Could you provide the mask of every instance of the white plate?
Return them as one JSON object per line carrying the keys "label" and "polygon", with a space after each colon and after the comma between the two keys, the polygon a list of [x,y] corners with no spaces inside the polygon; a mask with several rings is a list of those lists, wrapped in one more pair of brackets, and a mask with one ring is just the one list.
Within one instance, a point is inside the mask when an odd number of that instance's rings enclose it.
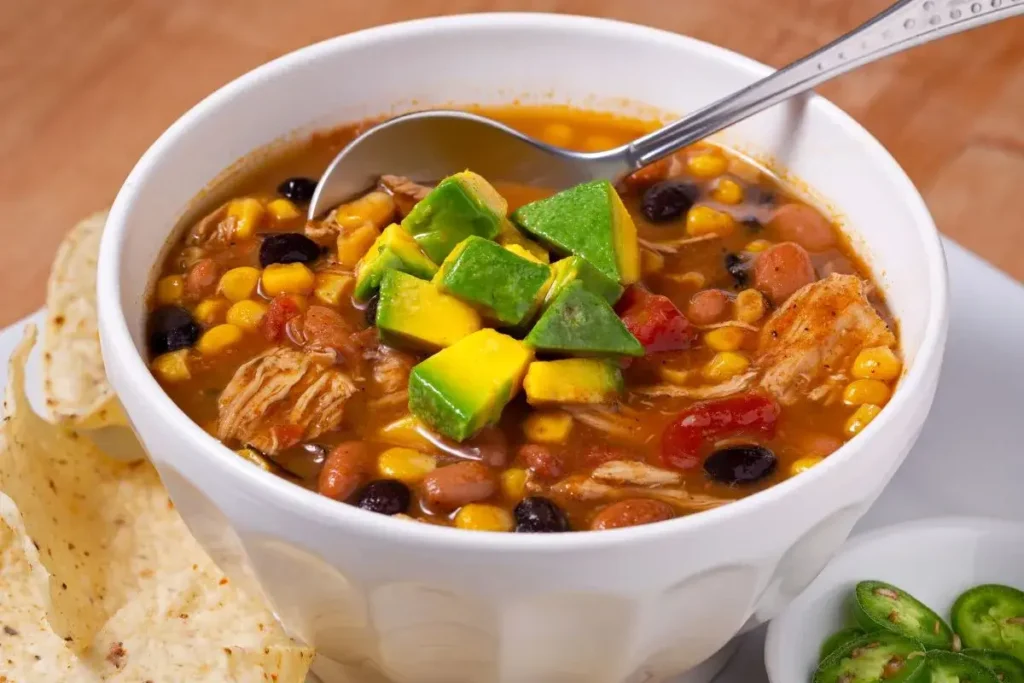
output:
{"label": "white plate", "polygon": [[768,627],[765,654],[768,675],[772,683],[808,682],[817,666],[820,644],[829,635],[848,624],[850,598],[857,582],[864,580],[881,580],[905,590],[928,606],[949,622],[950,608],[957,597],[967,589],[984,583],[997,583],[1024,588],[1024,523],[975,518],[941,518],[895,525],[863,535],[848,543],[841,552],[802,594]]}
{"label": "white plate", "polygon": [[[949,240],[945,244],[951,279],[951,317],[945,364],[937,397],[919,442],[883,494],[855,529],[857,533],[903,521],[949,515],[989,516],[1024,521],[1024,506],[1019,505],[1019,488],[1024,472],[1019,425],[1024,396],[1024,287]],[[735,658],[716,680],[720,683],[765,683],[767,679],[763,662],[764,628],[747,635]],[[41,312],[0,331],[0,360],[5,361],[19,340],[27,322],[42,323]],[[28,370],[29,392],[38,411],[42,408],[38,359],[33,357]],[[5,384],[7,362],[0,362],[0,380]]]}

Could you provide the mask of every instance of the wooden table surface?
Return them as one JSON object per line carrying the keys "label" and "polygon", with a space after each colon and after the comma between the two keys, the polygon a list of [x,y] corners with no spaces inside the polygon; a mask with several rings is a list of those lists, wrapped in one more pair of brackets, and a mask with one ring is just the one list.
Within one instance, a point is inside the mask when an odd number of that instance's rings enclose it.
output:
{"label": "wooden table surface", "polygon": [[[181,113],[217,87],[265,61],[306,44],[368,26],[428,15],[501,10],[527,10],[598,15],[651,25],[714,42],[778,67],[850,28],[887,4],[886,0],[677,0],[300,0],[3,0],[0,5],[0,211],[5,245],[0,251],[0,325],[8,324],[42,304],[48,267],[59,239],[78,218],[110,204],[125,176],[146,147]],[[822,87],[821,92],[854,116],[887,146],[921,190],[943,231],[1016,277],[1024,280],[1024,67],[1024,17],[989,26],[876,63]]]}

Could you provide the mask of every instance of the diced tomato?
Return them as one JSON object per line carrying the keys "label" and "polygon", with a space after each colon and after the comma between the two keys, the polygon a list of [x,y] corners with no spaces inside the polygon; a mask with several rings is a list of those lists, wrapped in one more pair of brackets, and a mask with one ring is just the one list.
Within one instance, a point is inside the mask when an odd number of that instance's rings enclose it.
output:
{"label": "diced tomato", "polygon": [[771,398],[757,394],[744,394],[737,396],[698,403],[683,411],[664,431],[662,437],[661,459],[664,466],[682,470],[691,469],[699,465],[699,451],[706,442],[728,437],[748,435],[773,438],[780,410],[776,402]]}
{"label": "diced tomato", "polygon": [[280,341],[284,338],[285,324],[302,313],[298,305],[291,297],[282,295],[274,298],[271,302],[266,313],[260,322],[260,329],[265,338],[272,342]]}
{"label": "diced tomato", "polygon": [[640,341],[648,354],[665,351],[682,350],[689,348],[697,338],[697,331],[690,322],[667,297],[650,293],[638,287],[631,287],[623,296],[619,308],[622,321],[633,335]]}

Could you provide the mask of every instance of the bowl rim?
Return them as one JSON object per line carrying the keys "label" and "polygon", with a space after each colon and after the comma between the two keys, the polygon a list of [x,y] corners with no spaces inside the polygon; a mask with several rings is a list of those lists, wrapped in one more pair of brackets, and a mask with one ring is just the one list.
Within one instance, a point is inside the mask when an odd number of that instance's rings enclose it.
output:
{"label": "bowl rim", "polygon": [[822,572],[787,607],[784,612],[769,623],[764,644],[764,662],[769,680],[775,683],[786,681],[782,655],[794,636],[790,624],[799,623],[802,615],[816,608],[812,599],[816,593],[827,590],[832,584],[825,585],[822,576],[830,566],[850,554],[863,552],[867,548],[890,546],[906,537],[948,533],[969,533],[976,536],[993,534],[1008,535],[1024,538],[1024,525],[1016,521],[997,517],[952,515],[906,521],[872,530],[855,536],[845,543]]}
{"label": "bowl rim", "polygon": [[807,473],[721,507],[655,524],[591,533],[546,534],[470,533],[446,527],[395,520],[329,499],[234,457],[224,457],[228,448],[183,413],[158,384],[131,338],[122,301],[120,276],[127,230],[126,218],[139,187],[154,173],[164,154],[197,121],[268,76],[284,72],[332,52],[439,30],[477,31],[490,29],[557,30],[678,45],[702,52],[760,79],[773,71],[770,67],[721,47],[694,38],[628,22],[575,15],[501,12],[426,18],[378,26],[335,37],[295,50],[253,69],[206,96],[168,127],[141,157],[124,182],[110,210],[101,242],[97,291],[100,327],[105,361],[118,365],[160,420],[169,421],[193,454],[180,456],[206,458],[209,475],[242,481],[252,494],[293,510],[296,514],[319,519],[336,518],[347,524],[360,525],[370,534],[389,536],[411,546],[426,545],[460,549],[545,553],[604,549],[667,538],[674,534],[718,524],[720,520],[747,515],[786,496],[799,487],[813,486],[887,429],[897,412],[908,409],[919,393],[929,391],[925,383],[931,367],[941,362],[948,321],[948,289],[946,265],[939,234],[925,203],[903,169],[873,136],[835,105],[814,93],[804,106],[841,125],[847,134],[862,145],[870,161],[903,196],[912,218],[912,225],[925,250],[931,305],[916,361],[906,372],[886,409],[859,434],[852,447],[846,445]]}

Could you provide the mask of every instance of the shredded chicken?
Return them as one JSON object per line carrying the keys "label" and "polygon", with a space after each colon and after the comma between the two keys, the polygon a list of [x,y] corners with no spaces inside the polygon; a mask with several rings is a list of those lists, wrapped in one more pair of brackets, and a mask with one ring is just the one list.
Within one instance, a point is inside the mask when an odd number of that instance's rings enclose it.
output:
{"label": "shredded chicken", "polygon": [[664,396],[678,398],[685,398],[697,400],[704,400],[720,398],[740,392],[746,389],[756,377],[757,372],[749,372],[744,374],[735,376],[724,382],[717,384],[688,387],[671,384],[663,384],[647,386],[634,389],[632,393],[647,396]]}
{"label": "shredded chicken", "polygon": [[323,248],[334,244],[339,236],[341,228],[334,220],[334,210],[330,214],[321,221],[307,221],[304,228],[304,235]]}
{"label": "shredded chicken", "polygon": [[300,441],[312,439],[340,426],[346,401],[357,391],[357,386],[344,372],[332,366],[316,362],[309,354],[288,347],[274,347],[242,365],[222,393],[219,402],[218,437],[223,440],[236,440],[267,454],[274,454]]}
{"label": "shredded chicken", "polygon": [[188,234],[187,243],[191,245],[200,245],[214,243],[225,244],[229,242],[235,227],[235,218],[228,216],[229,202],[225,202],[196,223]]}
{"label": "shredded chicken", "polygon": [[416,363],[416,359],[411,355],[381,344],[372,356],[373,361],[372,374],[374,383],[380,394],[384,396],[406,390],[411,369]]}
{"label": "shredded chicken", "polygon": [[632,486],[613,486],[599,482],[586,476],[574,475],[552,486],[550,490],[552,494],[564,496],[578,501],[613,500],[641,497],[651,498],[665,502],[682,510],[693,512],[710,509],[726,504],[731,500],[703,494],[695,494],[679,489],[648,488]]}
{"label": "shredded chicken", "polygon": [[737,320],[730,320],[722,322],[696,326],[698,329],[705,330],[709,330],[729,327],[747,330],[753,332],[757,332],[760,328],[750,323]]}
{"label": "shredded chicken", "polygon": [[580,422],[605,433],[625,440],[635,442],[644,440],[640,427],[639,421],[630,414],[633,412],[621,406],[603,406],[599,405],[573,406],[568,405],[563,408],[571,414]]}
{"label": "shredded chicken", "polygon": [[379,181],[380,186],[389,192],[394,199],[399,213],[402,217],[406,216],[416,204],[427,196],[432,188],[415,182],[405,176],[387,175],[382,175]]}
{"label": "shredded chicken", "polygon": [[680,248],[692,244],[713,240],[721,238],[718,234],[713,233],[709,233],[701,236],[662,241],[653,241],[642,238],[638,238],[638,243],[645,248],[662,253],[676,254]]}
{"label": "shredded chicken", "polygon": [[834,274],[808,285],[795,293],[768,320],[761,331],[757,363],[765,371],[759,384],[784,405],[790,405],[811,393],[822,380],[844,366],[846,359],[864,347],[896,345],[895,336],[868,301],[864,282],[857,276]]}
{"label": "shredded chicken", "polygon": [[607,462],[597,467],[590,475],[594,479],[603,482],[615,484],[629,484],[637,486],[661,486],[680,483],[682,477],[679,473],[649,465],[641,462],[616,460]]}

